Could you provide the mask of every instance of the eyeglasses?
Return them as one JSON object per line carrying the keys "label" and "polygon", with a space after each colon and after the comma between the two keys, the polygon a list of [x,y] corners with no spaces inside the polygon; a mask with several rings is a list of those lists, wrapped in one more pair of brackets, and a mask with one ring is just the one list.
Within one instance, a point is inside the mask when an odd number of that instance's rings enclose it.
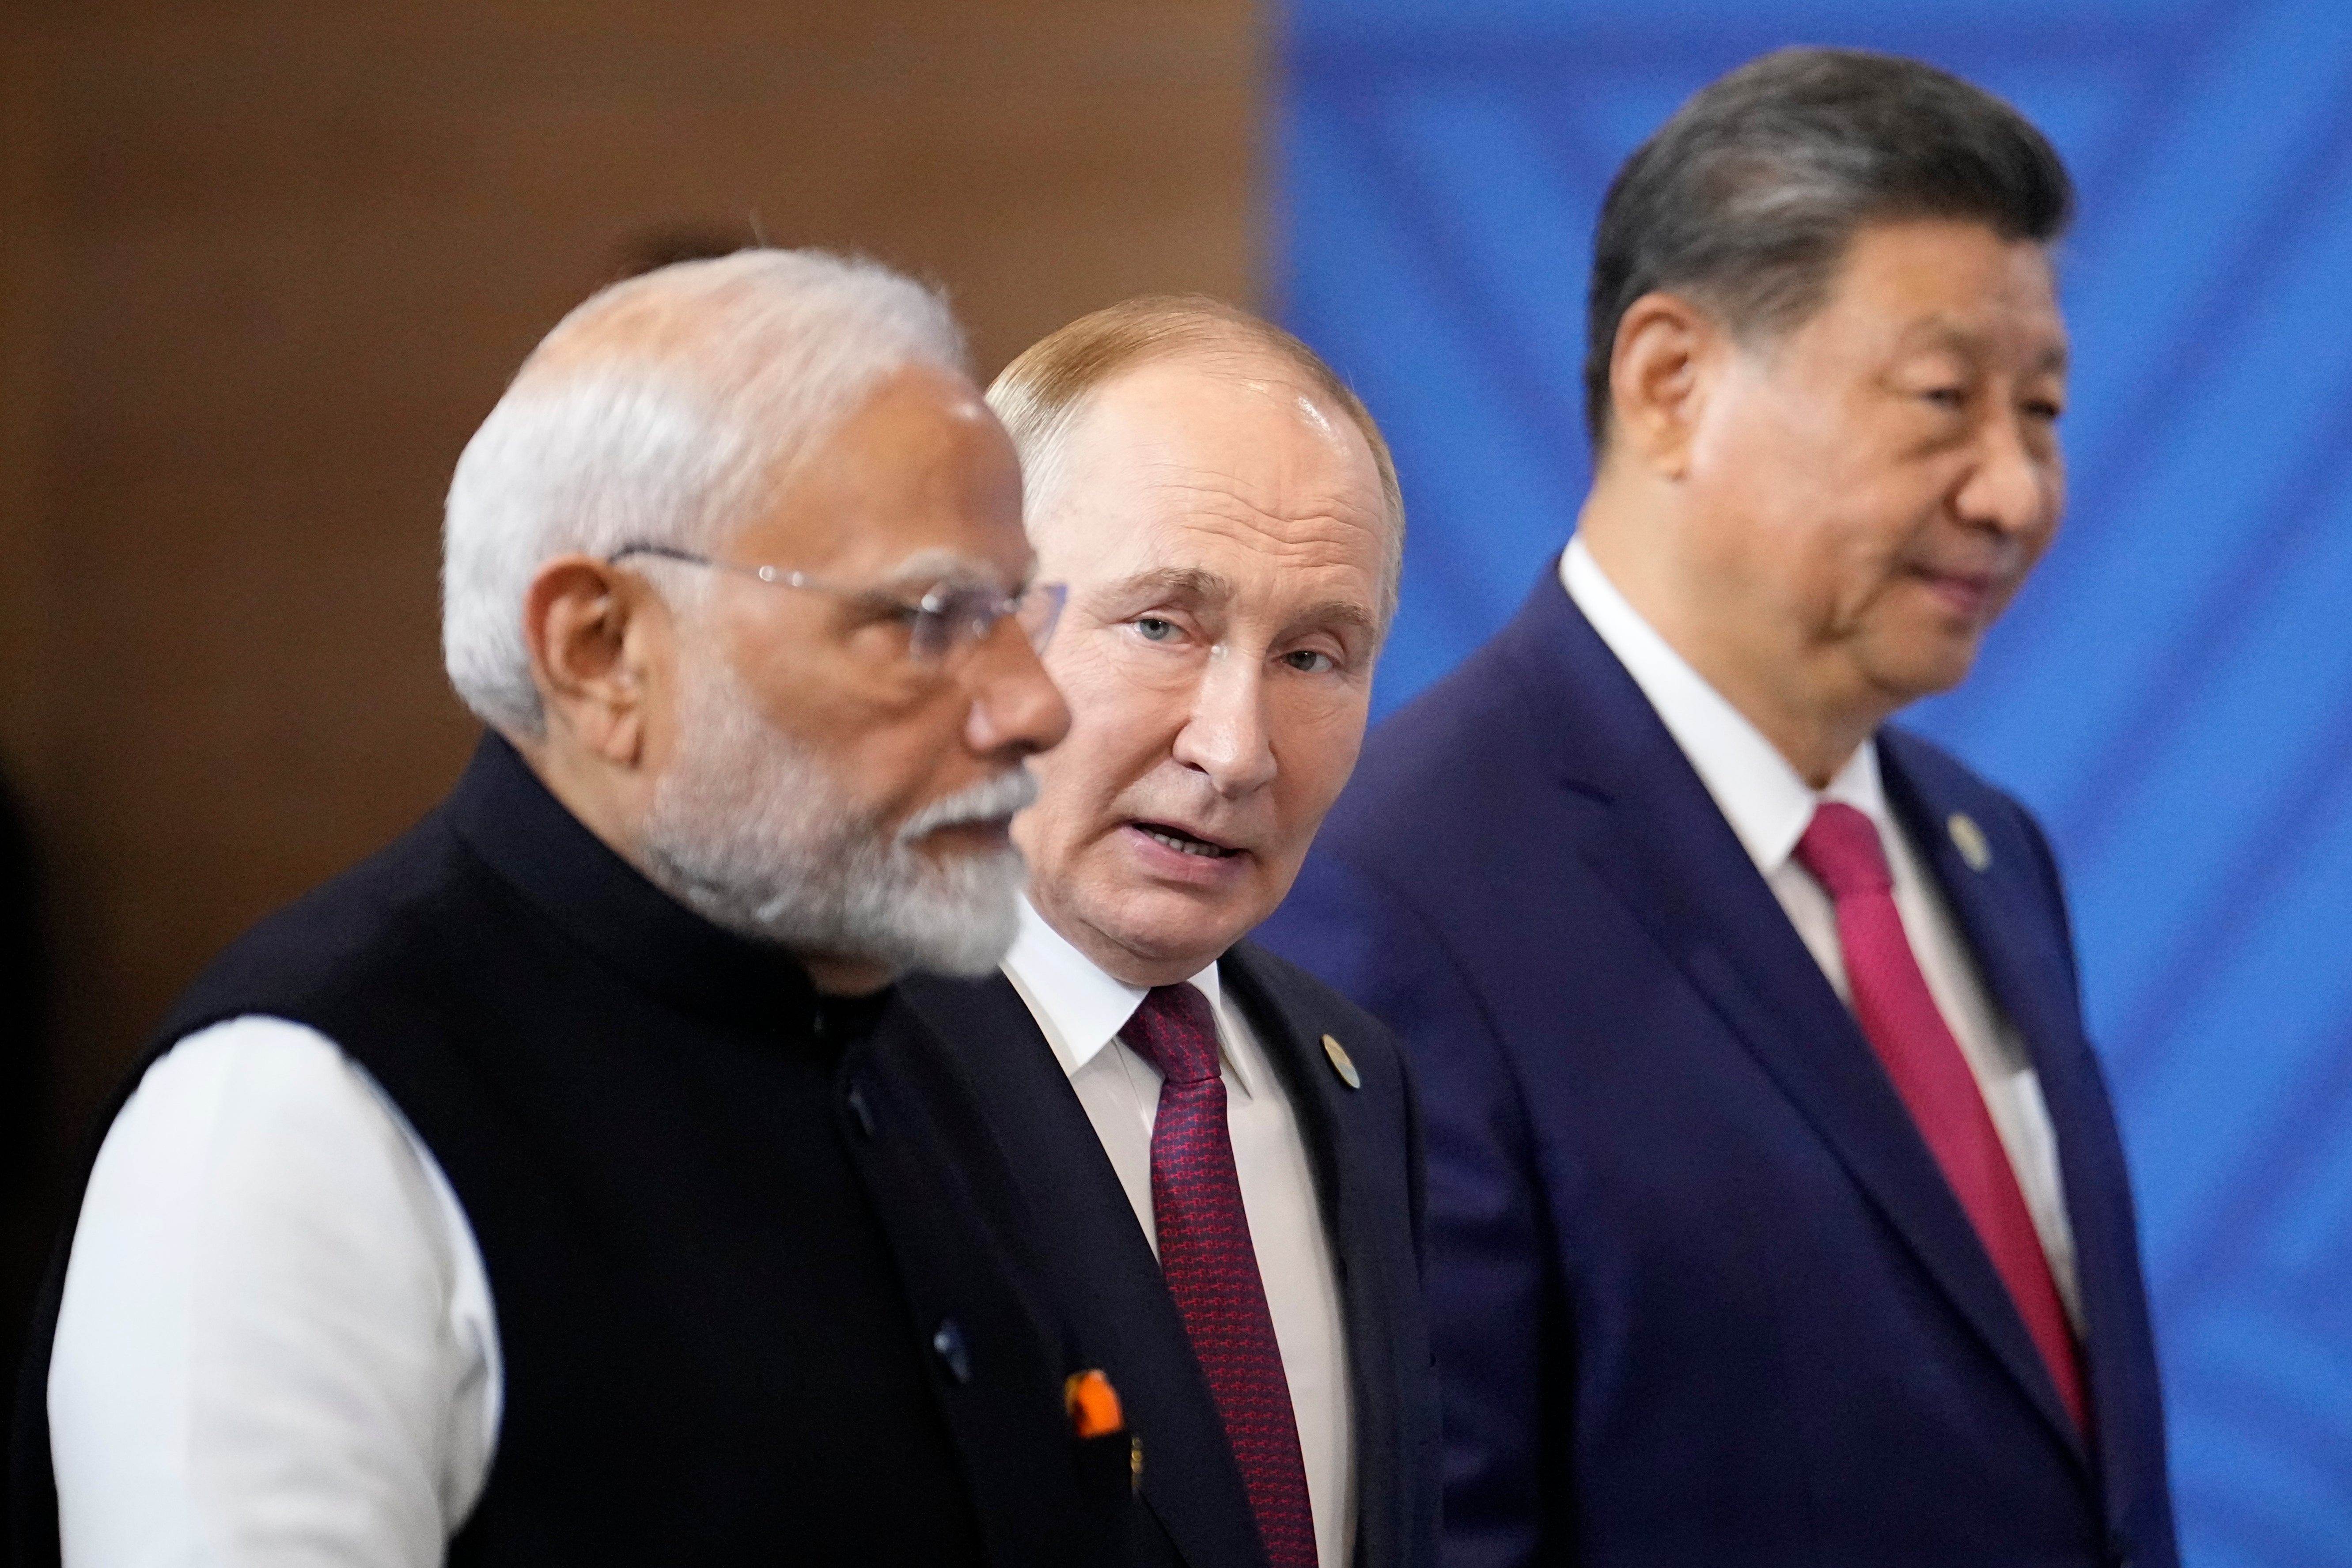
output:
{"label": "eyeglasses", "polygon": [[1034,584],[1011,595],[989,585],[945,581],[933,584],[911,603],[884,590],[831,584],[803,574],[770,565],[739,564],[659,544],[633,542],[605,558],[612,564],[639,554],[729,572],[774,585],[824,594],[867,606],[908,626],[910,653],[919,663],[937,663],[983,640],[1002,619],[1013,616],[1038,652],[1046,647],[1067,595],[1066,584]]}

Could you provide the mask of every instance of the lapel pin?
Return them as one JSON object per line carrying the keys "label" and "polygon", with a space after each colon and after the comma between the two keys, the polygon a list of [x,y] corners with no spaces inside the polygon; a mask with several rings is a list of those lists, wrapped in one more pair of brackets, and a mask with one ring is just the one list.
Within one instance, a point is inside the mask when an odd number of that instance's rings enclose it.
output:
{"label": "lapel pin", "polygon": [[1956,812],[1948,818],[1948,827],[1951,840],[1970,869],[1981,873],[1990,868],[1992,858],[1990,847],[1979,825],[1967,813]]}
{"label": "lapel pin", "polygon": [[1343,1082],[1352,1089],[1360,1089],[1361,1080],[1359,1071],[1347,1051],[1334,1037],[1327,1033],[1321,1037],[1321,1043],[1334,1070]]}

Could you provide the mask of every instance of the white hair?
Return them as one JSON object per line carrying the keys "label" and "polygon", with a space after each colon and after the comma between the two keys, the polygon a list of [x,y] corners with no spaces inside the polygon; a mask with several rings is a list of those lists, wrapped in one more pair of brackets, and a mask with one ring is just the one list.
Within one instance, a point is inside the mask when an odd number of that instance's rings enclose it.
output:
{"label": "white hair", "polygon": [[526,592],[543,563],[569,552],[604,557],[635,542],[714,552],[802,456],[857,408],[883,379],[915,363],[966,373],[963,336],[939,294],[876,263],[810,250],[754,249],[662,268],[607,288],[569,313],[536,348],[459,458],[446,503],[443,635],[446,670],[461,699],[488,725],[510,734],[541,735],[545,722],[521,624]]}
{"label": "white hair", "polygon": [[642,838],[646,872],[656,883],[716,925],[800,952],[831,952],[878,960],[894,968],[975,976],[992,972],[1013,941],[1026,863],[1013,845],[961,853],[929,853],[920,841],[940,829],[968,823],[1004,822],[1036,798],[1035,777],[1019,763],[919,809],[893,833],[844,791],[821,754],[767,721],[724,659],[704,650],[688,650],[698,668],[680,684],[679,752],[656,784]]}

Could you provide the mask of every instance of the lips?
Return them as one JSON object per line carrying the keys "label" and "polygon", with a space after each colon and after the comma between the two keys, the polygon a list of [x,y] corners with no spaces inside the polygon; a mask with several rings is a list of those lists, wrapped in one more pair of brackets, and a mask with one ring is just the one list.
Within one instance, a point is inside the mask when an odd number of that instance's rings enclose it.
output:
{"label": "lips", "polygon": [[1219,843],[1171,824],[1153,821],[1134,821],[1129,826],[1159,844],[1179,853],[1204,859],[1226,859],[1243,853],[1238,848]]}
{"label": "lips", "polygon": [[2000,600],[2005,580],[2002,573],[1943,571],[1925,567],[1916,569],[1918,578],[1953,611],[1969,619],[1979,618]]}

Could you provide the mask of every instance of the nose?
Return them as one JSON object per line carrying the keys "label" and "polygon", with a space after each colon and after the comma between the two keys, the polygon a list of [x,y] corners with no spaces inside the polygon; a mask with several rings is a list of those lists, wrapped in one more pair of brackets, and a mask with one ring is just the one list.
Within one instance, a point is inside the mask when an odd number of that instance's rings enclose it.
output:
{"label": "nose", "polygon": [[1173,752],[1176,762],[1204,773],[1221,796],[1240,797],[1271,782],[1278,770],[1265,708],[1266,690],[1260,668],[1252,661],[1220,656],[1205,662],[1188,721],[1176,737]]}
{"label": "nose", "polygon": [[2055,521],[2063,499],[2063,466],[2053,431],[2029,428],[2024,416],[2015,413],[1989,420],[1980,438],[1979,452],[1955,500],[1964,520],[2013,537],[2029,537],[2048,530]]}
{"label": "nose", "polygon": [[965,743],[977,754],[1024,756],[1051,749],[1065,737],[1071,722],[1065,700],[1045,671],[1035,647],[1009,616],[996,626],[972,658],[971,701],[965,723]]}

